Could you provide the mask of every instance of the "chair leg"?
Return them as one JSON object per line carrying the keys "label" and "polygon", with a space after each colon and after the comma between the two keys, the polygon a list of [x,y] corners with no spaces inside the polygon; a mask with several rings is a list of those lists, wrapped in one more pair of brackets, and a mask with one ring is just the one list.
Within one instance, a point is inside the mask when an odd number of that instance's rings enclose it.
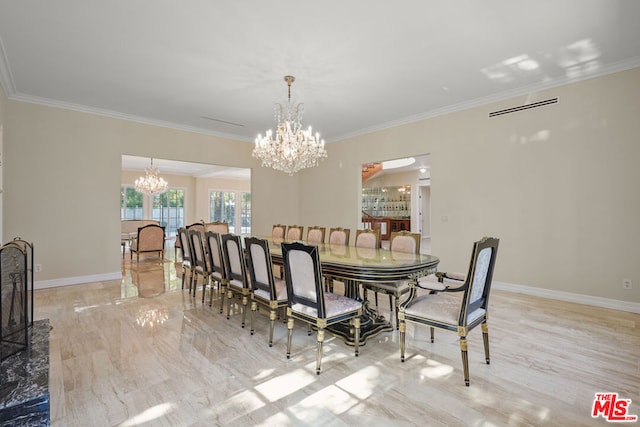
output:
{"label": "chair leg", "polygon": [[359,353],[359,347],[360,333],[361,321],[360,316],[358,316],[353,319],[354,335],[354,351],[355,357],[358,357]]}
{"label": "chair leg", "polygon": [[256,301],[252,301],[251,303],[251,307],[250,326],[250,334],[253,335],[254,335],[254,324],[255,314],[257,310],[257,303]]}
{"label": "chair leg", "polygon": [[269,319],[270,319],[269,343],[269,347],[272,347],[273,341],[274,328],[275,324],[276,314],[276,310],[272,308],[270,311]]}
{"label": "chair leg", "polygon": [[460,339],[460,344],[463,367],[465,384],[468,388],[470,382],[469,379],[468,355],[467,346],[467,341],[465,336],[461,336]]}
{"label": "chair leg", "polygon": [[430,328],[430,333],[431,343],[435,342],[434,341],[434,332],[435,328],[433,327]]}
{"label": "chair leg", "polygon": [[290,359],[291,349],[292,335],[293,333],[294,321],[293,317],[289,316],[287,323],[288,331],[287,347],[287,351],[286,355],[287,359]]}
{"label": "chair leg", "polygon": [[489,342],[488,327],[487,323],[483,322],[481,325],[483,335],[483,339],[485,352],[485,356],[486,364],[490,364]]}
{"label": "chair leg", "polygon": [[223,314],[224,309],[225,293],[226,289],[226,285],[221,282],[220,283],[220,289],[219,293],[220,297],[220,314]]}
{"label": "chair leg", "polygon": [[318,328],[317,333],[317,354],[316,356],[317,360],[316,369],[316,374],[320,376],[321,368],[321,363],[323,350],[324,334],[324,329],[320,328]]}
{"label": "chair leg", "polygon": [[182,273],[182,278],[181,285],[182,290],[184,290],[184,286],[186,273],[186,270],[183,266]]}
{"label": "chair leg", "polygon": [[390,309],[393,314],[395,318],[396,331],[398,329],[399,325],[398,307],[399,297],[395,295],[395,304],[392,304],[392,296],[390,293],[389,297],[390,305]]}
{"label": "chair leg", "polygon": [[197,290],[198,275],[196,274],[194,278],[193,279],[193,292],[191,293],[191,285],[190,288],[190,294],[193,296],[191,297],[195,298]]}
{"label": "chair leg", "polygon": [[227,319],[230,319],[230,315],[231,305],[232,301],[233,293],[229,288],[227,291]]}
{"label": "chair leg", "polygon": [[399,328],[400,334],[400,352],[401,362],[405,362],[405,345],[406,327],[406,323],[404,319],[404,318],[400,320]]}
{"label": "chair leg", "polygon": [[248,297],[245,295],[243,295],[242,298],[242,320],[241,327],[243,328],[245,327],[247,310],[248,310]]}

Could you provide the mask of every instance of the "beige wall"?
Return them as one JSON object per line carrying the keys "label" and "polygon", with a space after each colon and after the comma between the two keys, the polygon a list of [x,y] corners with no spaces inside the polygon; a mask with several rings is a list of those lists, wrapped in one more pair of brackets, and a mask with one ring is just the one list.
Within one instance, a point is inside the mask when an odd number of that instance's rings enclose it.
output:
{"label": "beige wall", "polygon": [[[251,157],[252,144],[3,99],[4,119],[4,238],[18,235],[35,242],[37,262],[44,266],[36,281],[120,271],[118,198],[120,181],[120,155],[127,154],[252,168],[253,229],[256,234],[269,233],[272,223],[339,225],[356,229],[360,222],[360,165],[364,162],[431,153],[432,252],[441,258],[441,269],[465,270],[472,241],[487,234],[502,238],[495,277],[496,281],[640,303],[640,245],[640,170],[637,166],[640,160],[640,68],[610,75],[332,143],[328,147],[329,157],[318,168],[302,171],[294,177],[262,168]],[[488,119],[489,111],[558,96],[560,104]],[[631,278],[635,289],[628,291],[621,288],[622,278]]]}
{"label": "beige wall", "polygon": [[[465,270],[472,241],[486,235],[498,236],[501,240],[495,279],[503,282],[640,303],[640,189],[640,68],[618,73],[365,135],[329,145],[329,159],[318,168],[300,173],[300,215],[304,223],[340,224],[354,229],[358,224],[358,200],[360,192],[360,167],[361,163],[427,153],[431,153],[431,222],[432,252],[441,258],[441,269]],[[558,96],[560,104],[488,119],[490,111]],[[622,278],[632,278],[634,290],[622,290]]]}
{"label": "beige wall", "polygon": [[4,141],[5,148],[4,239],[19,236],[34,242],[37,263],[42,264],[42,272],[36,275],[36,281],[67,280],[74,283],[74,278],[113,274],[120,271],[121,256],[119,252],[119,199],[121,179],[121,156],[125,154],[253,168],[252,181],[254,219],[253,226],[256,232],[269,233],[273,222],[298,220],[297,201],[290,195],[298,192],[297,179],[262,167],[251,156],[252,144],[55,108],[3,99],[5,110]]}

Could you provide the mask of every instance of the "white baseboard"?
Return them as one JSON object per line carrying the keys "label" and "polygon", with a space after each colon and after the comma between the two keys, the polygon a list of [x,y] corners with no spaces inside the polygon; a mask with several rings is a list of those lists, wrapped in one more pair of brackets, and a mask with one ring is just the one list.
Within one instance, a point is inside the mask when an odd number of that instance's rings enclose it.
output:
{"label": "white baseboard", "polygon": [[599,307],[618,310],[635,313],[640,313],[640,303],[612,299],[572,293],[520,285],[493,281],[492,288],[503,291],[518,293],[540,297]]}
{"label": "white baseboard", "polygon": [[117,271],[119,272],[106,273],[94,275],[73,277],[40,281],[35,281],[34,285],[34,289],[42,289],[56,287],[75,285],[79,284],[115,280],[122,280],[122,271]]}

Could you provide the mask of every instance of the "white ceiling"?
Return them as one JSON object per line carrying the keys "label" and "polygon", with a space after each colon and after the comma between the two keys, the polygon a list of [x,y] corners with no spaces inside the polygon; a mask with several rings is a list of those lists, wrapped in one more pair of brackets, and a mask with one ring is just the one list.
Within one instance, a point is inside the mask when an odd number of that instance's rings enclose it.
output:
{"label": "white ceiling", "polygon": [[113,0],[107,1],[66,0],[0,0],[0,81],[9,99],[40,103],[250,141],[273,125],[273,102],[286,100],[285,74],[295,75],[292,96],[305,103],[305,124],[312,124],[328,142],[466,107],[640,65],[640,1],[624,0],[366,0],[338,1],[260,0],[226,1]]}

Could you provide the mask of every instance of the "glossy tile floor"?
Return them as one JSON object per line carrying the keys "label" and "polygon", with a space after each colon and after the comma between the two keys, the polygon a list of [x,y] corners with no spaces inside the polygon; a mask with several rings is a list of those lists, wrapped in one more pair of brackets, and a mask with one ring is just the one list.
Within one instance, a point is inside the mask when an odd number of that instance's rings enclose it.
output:
{"label": "glossy tile floor", "polygon": [[[428,425],[513,426],[536,425],[570,426],[607,424],[603,419],[590,418],[595,393],[610,391],[633,401],[629,413],[640,414],[639,315],[495,291],[490,304],[491,365],[485,365],[480,328],[469,334],[470,387],[464,386],[458,341],[454,333],[436,332],[436,343],[429,343],[429,330],[408,325],[407,362],[399,362],[398,332],[383,333],[368,341],[357,358],[340,339],[327,335],[321,376],[315,376],[315,335],[307,336],[305,325],[296,325],[291,360],[286,359],[286,324],[277,322],[272,349],[267,346],[268,320],[263,309],[257,317],[255,336],[241,328],[237,305],[229,321],[218,312],[219,300],[215,299],[213,308],[200,302],[200,290],[195,300],[181,290],[174,261],[148,256],[131,266],[126,258],[122,280],[36,290],[36,319],[49,318],[53,328],[50,337],[51,364],[50,375],[52,426],[237,426],[258,425],[399,426]],[[383,297],[380,310],[388,309]]]}

